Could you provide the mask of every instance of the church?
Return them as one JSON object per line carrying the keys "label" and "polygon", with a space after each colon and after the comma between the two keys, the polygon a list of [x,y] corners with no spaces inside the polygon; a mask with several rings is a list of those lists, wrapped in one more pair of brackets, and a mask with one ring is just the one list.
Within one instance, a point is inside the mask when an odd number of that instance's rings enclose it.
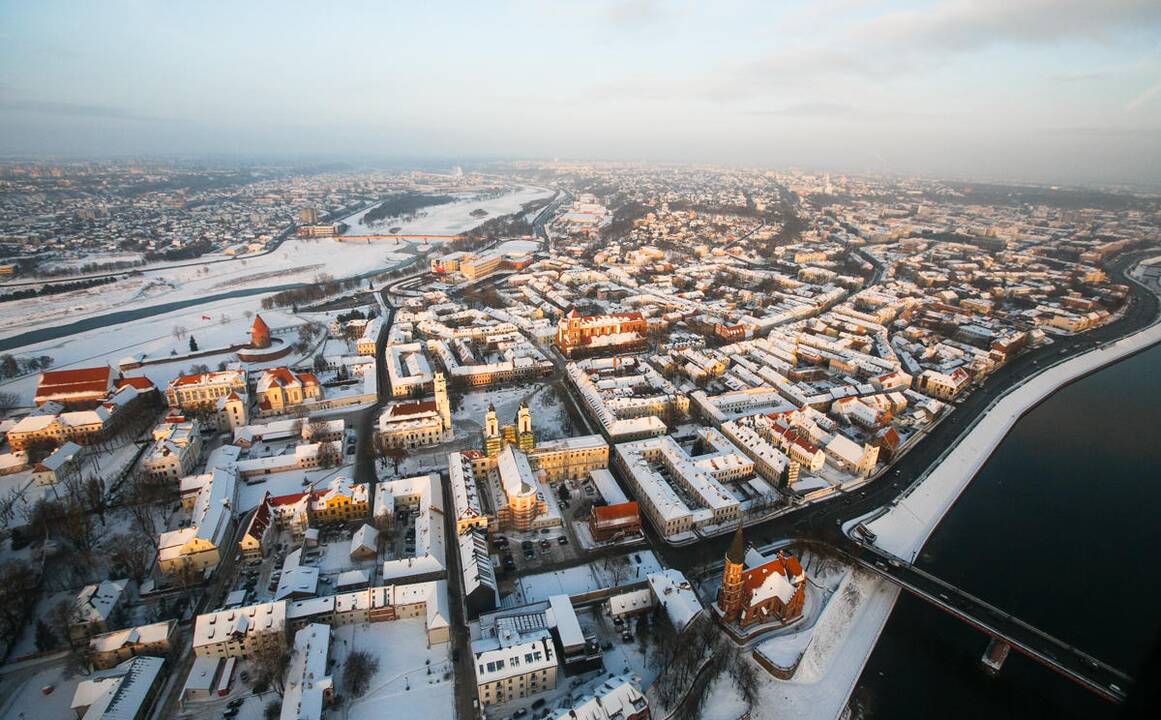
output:
{"label": "church", "polygon": [[780,551],[774,559],[768,560],[752,550],[749,554],[751,567],[747,568],[747,554],[744,549],[741,524],[739,525],[725,557],[722,582],[714,607],[724,623],[735,623],[742,628],[758,624],[773,622],[786,624],[800,618],[804,609],[806,577],[798,559]]}

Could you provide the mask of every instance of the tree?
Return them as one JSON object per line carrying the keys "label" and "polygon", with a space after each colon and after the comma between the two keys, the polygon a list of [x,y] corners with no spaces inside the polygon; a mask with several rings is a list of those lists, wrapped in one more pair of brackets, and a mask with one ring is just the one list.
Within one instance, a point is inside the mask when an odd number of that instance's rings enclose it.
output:
{"label": "tree", "polygon": [[291,652],[284,638],[277,636],[272,642],[261,644],[254,652],[251,664],[257,675],[255,687],[260,683],[264,683],[282,697],[285,689],[284,680],[285,674],[291,658]]}
{"label": "tree", "polygon": [[37,596],[36,589],[39,579],[31,565],[22,561],[11,561],[0,564],[0,640],[8,649],[18,639],[25,629],[25,619],[32,608]]}
{"label": "tree", "polygon": [[80,611],[75,599],[70,597],[63,599],[49,609],[44,616],[44,620],[52,632],[68,641],[70,649],[75,649],[78,640],[74,638],[72,629],[82,618]]}
{"label": "tree", "polygon": [[345,687],[353,697],[358,697],[364,694],[368,688],[371,679],[379,669],[379,659],[363,650],[355,650],[350,652],[344,664],[343,681]]}
{"label": "tree", "polygon": [[171,329],[171,333],[174,338],[179,340],[185,337],[187,333],[186,327],[179,325],[174,325]]}
{"label": "tree", "polygon": [[735,686],[741,694],[746,703],[752,708],[757,704],[761,681],[757,671],[752,663],[747,662],[742,652],[735,646],[731,652],[733,656],[728,664],[731,669],[730,676]]}
{"label": "tree", "polygon": [[318,452],[318,456],[319,466],[323,468],[331,468],[336,466],[340,463],[341,459],[340,451],[338,445],[334,442],[325,442],[320,445]]}
{"label": "tree", "polygon": [[264,720],[278,720],[281,714],[281,703],[275,700],[271,700],[264,708]]}
{"label": "tree", "polygon": [[15,393],[7,392],[0,392],[0,415],[5,415],[10,411],[20,405],[20,398]]}
{"label": "tree", "polygon": [[198,345],[194,336],[190,334],[189,341],[189,349],[191,353],[199,351]]}
{"label": "tree", "polygon": [[117,574],[129,577],[140,583],[150,571],[152,554],[151,549],[152,538],[146,538],[136,533],[121,533],[110,538],[106,545],[109,559]]}
{"label": "tree", "polygon": [[56,648],[61,641],[44,620],[38,618],[35,631],[35,639],[37,650],[42,653],[50,651]]}

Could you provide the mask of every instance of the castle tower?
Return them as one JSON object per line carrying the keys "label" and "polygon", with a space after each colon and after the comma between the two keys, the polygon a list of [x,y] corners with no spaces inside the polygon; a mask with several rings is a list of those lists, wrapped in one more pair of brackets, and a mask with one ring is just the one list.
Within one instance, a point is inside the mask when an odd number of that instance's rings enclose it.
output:
{"label": "castle tower", "polygon": [[530,411],[525,402],[521,402],[516,419],[516,443],[518,448],[523,452],[527,452],[531,450],[535,447],[535,437],[532,426],[532,420]]}
{"label": "castle tower", "polygon": [[490,457],[495,457],[499,455],[502,445],[499,425],[494,406],[490,404],[487,412],[485,418],[484,426],[482,430],[482,441],[484,453]]}
{"label": "castle tower", "polygon": [[452,425],[450,405],[447,393],[446,380],[443,372],[437,372],[434,376],[434,391],[436,407],[441,419],[444,432],[449,434],[452,429]]}
{"label": "castle tower", "polygon": [[743,584],[744,548],[741,522],[739,524],[729,548],[726,553],[722,580],[717,599],[717,606],[724,622],[732,622],[737,619],[741,609]]}
{"label": "castle tower", "polygon": [[258,313],[256,314],[250,330],[251,341],[250,347],[256,349],[262,349],[270,347],[271,343],[270,336],[270,329]]}

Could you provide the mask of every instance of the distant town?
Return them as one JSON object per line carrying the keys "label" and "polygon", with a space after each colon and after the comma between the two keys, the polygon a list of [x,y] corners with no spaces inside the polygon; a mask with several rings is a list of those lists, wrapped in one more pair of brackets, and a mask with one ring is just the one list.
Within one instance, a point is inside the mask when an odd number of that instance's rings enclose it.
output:
{"label": "distant town", "polygon": [[585,719],[835,717],[847,710],[852,689],[900,591],[933,603],[979,630],[983,671],[998,674],[1013,648],[1109,701],[1124,701],[1130,668],[1112,668],[912,566],[924,542],[1015,419],[1061,384],[1159,340],[1156,312],[1161,286],[1161,197],[1123,191],[749,169],[570,162],[517,162],[393,171],[326,165],[6,162],[0,165],[0,604],[0,718],[367,719],[379,717]]}

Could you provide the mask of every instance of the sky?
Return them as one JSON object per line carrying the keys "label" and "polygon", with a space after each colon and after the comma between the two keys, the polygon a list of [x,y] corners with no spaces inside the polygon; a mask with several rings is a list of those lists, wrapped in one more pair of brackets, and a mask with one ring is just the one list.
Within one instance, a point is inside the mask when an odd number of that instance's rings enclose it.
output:
{"label": "sky", "polygon": [[0,0],[0,156],[86,157],[159,155],[294,156],[329,158],[567,159],[722,164],[762,167],[1161,187],[1161,3],[1157,0],[943,0],[912,2],[863,0],[664,2],[660,0],[460,2],[192,2]]}

